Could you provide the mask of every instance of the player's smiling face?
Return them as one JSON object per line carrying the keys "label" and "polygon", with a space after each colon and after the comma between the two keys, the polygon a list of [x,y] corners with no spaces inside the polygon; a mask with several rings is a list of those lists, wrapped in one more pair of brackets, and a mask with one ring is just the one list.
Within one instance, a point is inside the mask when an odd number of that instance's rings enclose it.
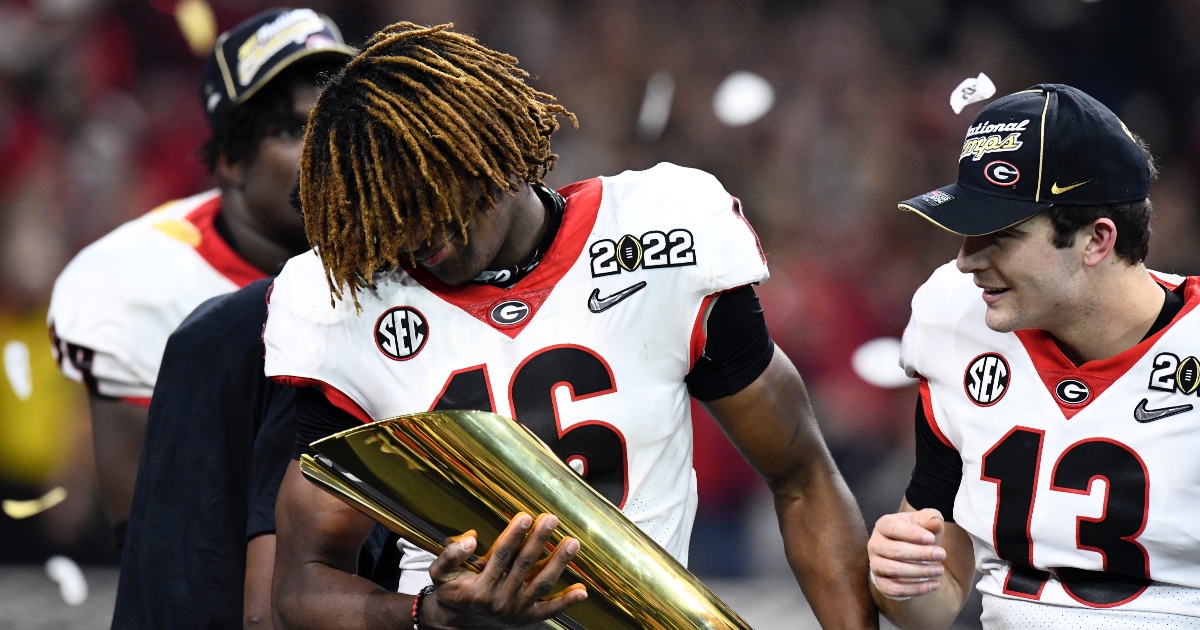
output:
{"label": "player's smiling face", "polygon": [[1033,328],[1054,332],[1079,314],[1073,305],[1082,303],[1077,299],[1083,290],[1082,273],[1078,245],[1061,249],[1054,247],[1052,223],[1044,213],[1010,228],[989,235],[966,237],[956,261],[959,271],[972,274],[975,284],[983,290],[983,299],[987,305],[985,320],[988,327],[999,332]]}
{"label": "player's smiling face", "polygon": [[[429,242],[411,252],[417,264],[448,285],[460,285],[472,281],[487,269],[500,269],[516,264],[529,253],[523,244],[536,242],[529,238],[529,200],[537,198],[528,185],[522,184],[517,194],[499,193],[494,208],[478,207],[467,226],[465,239],[456,225],[452,225],[444,233],[436,232]],[[535,232],[539,224],[532,226]]]}

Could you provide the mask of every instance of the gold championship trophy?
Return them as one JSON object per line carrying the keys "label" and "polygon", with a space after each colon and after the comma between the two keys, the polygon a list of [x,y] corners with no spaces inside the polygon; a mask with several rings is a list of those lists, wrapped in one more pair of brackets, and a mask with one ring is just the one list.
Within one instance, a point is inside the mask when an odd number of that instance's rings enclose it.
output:
{"label": "gold championship trophy", "polygon": [[[313,444],[318,457],[302,456],[300,466],[304,476],[428,552],[440,554],[448,537],[476,529],[481,550],[491,546],[516,513],[555,513],[561,522],[548,544],[556,547],[566,536],[580,540],[580,550],[556,586],[557,591],[576,581],[587,585],[588,598],[545,624],[565,630],[643,630],[746,629],[750,627],[675,560],[555,456],[550,449],[522,425],[502,416],[472,410],[422,413],[380,421],[330,436]],[[467,564],[477,572],[483,566],[476,556]]]}

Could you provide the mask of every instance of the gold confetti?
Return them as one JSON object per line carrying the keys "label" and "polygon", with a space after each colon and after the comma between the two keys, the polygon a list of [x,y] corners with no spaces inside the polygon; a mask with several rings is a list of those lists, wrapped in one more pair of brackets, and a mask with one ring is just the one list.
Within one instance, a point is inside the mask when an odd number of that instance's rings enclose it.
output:
{"label": "gold confetti", "polygon": [[204,0],[182,0],[176,5],[174,14],[179,28],[194,55],[204,57],[209,53],[215,42],[217,35],[217,27],[215,15],[209,4]]}
{"label": "gold confetti", "polygon": [[58,486],[39,498],[31,500],[13,500],[7,499],[2,502],[2,508],[5,514],[13,519],[25,519],[45,511],[57,505],[66,499],[67,493],[65,488]]}

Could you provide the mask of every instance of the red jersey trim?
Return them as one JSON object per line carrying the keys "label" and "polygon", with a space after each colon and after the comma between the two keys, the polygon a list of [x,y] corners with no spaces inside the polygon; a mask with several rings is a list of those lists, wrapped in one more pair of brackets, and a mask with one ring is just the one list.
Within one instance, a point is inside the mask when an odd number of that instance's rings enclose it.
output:
{"label": "red jersey trim", "polygon": [[[1048,391],[1068,420],[1099,398],[1110,385],[1130,370],[1158,341],[1169,330],[1200,303],[1200,277],[1187,277],[1184,282],[1184,305],[1174,319],[1162,329],[1125,351],[1107,359],[1092,361],[1076,366],[1061,351],[1050,334],[1042,330],[1028,329],[1015,331]],[[1057,384],[1068,377],[1083,381],[1093,392],[1083,404],[1070,405],[1059,400],[1054,391]],[[1171,284],[1151,275],[1157,281],[1171,289]]]}
{"label": "red jersey trim", "polygon": [[202,204],[186,216],[186,220],[198,229],[201,239],[194,249],[213,269],[241,288],[268,275],[257,268],[243,258],[223,239],[215,228],[214,221],[221,209],[221,196],[216,197]]}
{"label": "red jersey trim", "polygon": [[688,373],[690,373],[699,359],[703,354],[707,338],[705,327],[705,315],[707,314],[712,303],[722,292],[718,292],[705,297],[702,301],[695,319],[694,324],[690,338],[689,349],[689,358]]}
{"label": "red jersey trim", "polygon": [[151,401],[151,397],[122,397],[119,399],[123,402],[143,408],[149,408]]}
{"label": "red jersey trim", "polygon": [[955,447],[941,431],[935,419],[931,402],[931,394],[927,379],[920,377],[919,382],[919,397],[922,405],[926,420],[933,434],[946,446],[957,451]]}
{"label": "red jersey trim", "polygon": [[334,386],[318,379],[286,375],[270,376],[272,381],[284,385],[296,387],[314,387],[323,393],[331,404],[355,417],[365,424],[375,421],[354,400]]}
{"label": "red jersey trim", "polygon": [[[559,190],[566,203],[559,232],[538,266],[510,289],[484,284],[471,283],[455,286],[445,284],[423,268],[403,265],[404,270],[421,285],[444,301],[459,308],[505,335],[514,338],[536,317],[538,311],[552,290],[579,258],[594,227],[602,197],[602,182],[598,177],[569,185]],[[501,301],[519,299],[529,304],[531,312],[520,324],[509,326],[499,326],[492,322],[488,315],[493,307]]]}

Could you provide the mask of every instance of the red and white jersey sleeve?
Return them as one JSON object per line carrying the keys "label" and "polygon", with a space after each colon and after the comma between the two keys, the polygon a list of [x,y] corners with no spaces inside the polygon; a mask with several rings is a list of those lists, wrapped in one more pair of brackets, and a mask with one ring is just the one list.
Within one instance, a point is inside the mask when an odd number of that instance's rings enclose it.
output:
{"label": "red and white jersey sleeve", "polygon": [[924,379],[934,433],[962,457],[963,475],[954,506],[954,521],[971,535],[984,601],[983,625],[992,628],[1200,628],[1200,544],[1194,524],[1200,520],[1200,383],[1200,315],[1200,279],[1154,274],[1165,287],[1184,286],[1184,307],[1171,324],[1120,355],[1075,367],[1047,334],[1033,329],[1001,334],[986,328],[981,290],[951,263],[937,270],[913,298],[913,313],[902,344],[902,366]]}
{"label": "red and white jersey sleeve", "polygon": [[337,404],[362,418],[379,419],[438,408],[490,410],[522,422],[671,554],[685,563],[696,502],[689,401],[684,379],[704,345],[703,314],[712,294],[767,279],[765,259],[737,203],[710,174],[664,163],[651,169],[581,182],[562,189],[567,205],[558,235],[537,268],[509,290],[475,284],[449,288],[419,268],[377,275],[374,289],[360,294],[361,314],[346,300],[331,306],[324,273],[315,254],[291,259],[275,282],[265,334],[267,375],[286,382],[317,385]]}
{"label": "red and white jersey sleeve", "polygon": [[210,297],[231,292],[265,275],[237,255],[217,234],[212,224],[220,209],[220,193],[211,191],[171,202],[125,224],[82,250],[66,267],[55,282],[47,318],[62,373],[102,395],[148,405],[168,336],[197,305]]}

